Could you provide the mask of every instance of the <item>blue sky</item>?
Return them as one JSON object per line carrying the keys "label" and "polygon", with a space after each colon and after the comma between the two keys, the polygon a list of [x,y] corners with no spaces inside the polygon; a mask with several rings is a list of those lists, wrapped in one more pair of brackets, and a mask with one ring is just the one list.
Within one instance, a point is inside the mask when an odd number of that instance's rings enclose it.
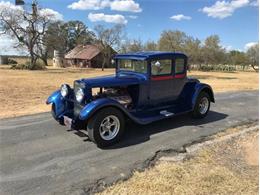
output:
{"label": "blue sky", "polygon": [[[163,30],[180,30],[199,39],[204,40],[208,35],[216,34],[220,36],[222,45],[230,49],[235,49],[244,50],[246,45],[251,45],[258,41],[258,2],[255,0],[223,0],[219,1],[209,0],[146,0],[37,0],[42,8],[50,8],[60,13],[65,21],[72,20],[82,20],[89,28],[93,29],[95,25],[102,24],[109,27],[117,23],[122,23],[126,25],[126,32],[129,38],[139,39],[143,41],[152,40],[158,40]],[[25,0],[27,3],[31,1]]]}

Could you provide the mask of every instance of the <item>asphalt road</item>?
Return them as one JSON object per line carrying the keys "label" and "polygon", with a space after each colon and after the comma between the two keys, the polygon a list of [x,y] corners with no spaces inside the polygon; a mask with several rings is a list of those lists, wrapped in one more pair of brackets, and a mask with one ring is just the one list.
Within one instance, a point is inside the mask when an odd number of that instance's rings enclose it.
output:
{"label": "asphalt road", "polygon": [[57,124],[48,113],[3,120],[0,120],[0,152],[1,156],[0,173],[0,194],[17,194],[21,195],[38,194],[87,194],[92,192],[92,190],[104,183],[110,183],[129,176],[132,170],[144,168],[160,151],[171,149],[179,149],[186,145],[200,140],[204,137],[211,135],[228,127],[252,121],[258,120],[258,92],[238,92],[236,93],[224,93],[216,95],[216,104],[213,104],[210,112],[207,118],[200,120],[193,120],[188,116],[182,116],[154,123],[149,125],[143,126],[132,124],[127,124],[127,132],[123,141],[119,144],[111,148],[104,150],[97,148],[95,144],[89,142],[84,132],[70,131],[64,127]]}

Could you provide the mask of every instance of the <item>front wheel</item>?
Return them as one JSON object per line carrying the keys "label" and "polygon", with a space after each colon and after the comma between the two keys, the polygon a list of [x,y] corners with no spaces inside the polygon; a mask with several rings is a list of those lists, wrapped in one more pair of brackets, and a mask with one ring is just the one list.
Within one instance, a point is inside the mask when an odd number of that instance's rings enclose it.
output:
{"label": "front wheel", "polygon": [[121,138],[124,132],[125,120],[125,119],[121,111],[115,108],[109,107],[110,108],[105,108],[99,111],[91,118],[90,119],[87,124],[88,137],[100,147],[104,147],[112,145],[118,142]]}
{"label": "front wheel", "polygon": [[208,94],[209,93],[203,92],[201,92],[198,97],[193,111],[192,113],[192,117],[195,118],[204,118],[207,114],[210,108],[210,98]]}

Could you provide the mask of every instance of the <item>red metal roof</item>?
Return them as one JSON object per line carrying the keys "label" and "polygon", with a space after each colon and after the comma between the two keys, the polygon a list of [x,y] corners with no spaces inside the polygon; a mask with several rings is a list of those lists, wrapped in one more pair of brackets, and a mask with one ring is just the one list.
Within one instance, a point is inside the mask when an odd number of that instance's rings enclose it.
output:
{"label": "red metal roof", "polygon": [[89,60],[93,59],[96,56],[101,52],[97,45],[79,45],[77,46],[65,55],[65,59],[82,59]]}

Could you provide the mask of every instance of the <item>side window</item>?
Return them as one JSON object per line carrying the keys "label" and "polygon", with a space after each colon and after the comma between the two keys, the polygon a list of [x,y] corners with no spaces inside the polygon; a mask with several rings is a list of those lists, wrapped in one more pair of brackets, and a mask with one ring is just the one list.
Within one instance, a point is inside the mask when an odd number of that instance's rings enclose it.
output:
{"label": "side window", "polygon": [[168,59],[164,59],[166,60],[156,60],[151,62],[151,68],[152,76],[166,75],[170,75],[172,72],[172,60]]}
{"label": "side window", "polygon": [[180,74],[184,72],[185,70],[185,60],[181,58],[177,58],[176,60],[175,58],[175,74]]}

